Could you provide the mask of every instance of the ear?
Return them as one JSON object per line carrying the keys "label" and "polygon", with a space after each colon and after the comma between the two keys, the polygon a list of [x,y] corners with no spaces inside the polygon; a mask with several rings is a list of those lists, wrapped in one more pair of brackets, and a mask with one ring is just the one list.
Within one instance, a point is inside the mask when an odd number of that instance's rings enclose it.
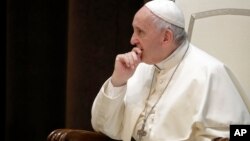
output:
{"label": "ear", "polygon": [[164,32],[164,33],[163,37],[164,35],[163,42],[165,44],[170,44],[173,40],[173,33],[170,29],[166,29]]}

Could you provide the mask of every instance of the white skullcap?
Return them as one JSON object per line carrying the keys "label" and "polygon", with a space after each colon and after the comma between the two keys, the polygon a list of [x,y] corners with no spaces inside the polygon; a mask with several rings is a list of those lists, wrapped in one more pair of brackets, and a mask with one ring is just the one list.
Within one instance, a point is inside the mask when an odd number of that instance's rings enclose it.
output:
{"label": "white skullcap", "polygon": [[145,5],[151,12],[165,21],[182,28],[186,27],[185,26],[184,16],[182,12],[173,1],[167,0],[154,0],[146,3]]}

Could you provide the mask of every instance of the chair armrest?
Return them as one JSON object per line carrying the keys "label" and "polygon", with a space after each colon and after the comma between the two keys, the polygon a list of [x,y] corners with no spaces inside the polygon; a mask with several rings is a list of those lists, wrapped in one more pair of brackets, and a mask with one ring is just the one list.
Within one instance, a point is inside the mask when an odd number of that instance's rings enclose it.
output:
{"label": "chair armrest", "polygon": [[55,129],[57,130],[53,130],[49,135],[48,134],[47,141],[111,141],[113,140],[103,134],[92,131],[83,130],[71,129]]}
{"label": "chair armrest", "polygon": [[218,138],[215,138],[211,141],[229,141],[229,138],[217,137]]}
{"label": "chair armrest", "polygon": [[[115,141],[111,139],[110,138],[103,134],[92,131],[83,130],[71,129],[55,129],[57,130],[53,130],[49,135],[48,134],[47,141]],[[212,141],[229,141],[229,138],[226,138],[219,137],[212,139]]]}

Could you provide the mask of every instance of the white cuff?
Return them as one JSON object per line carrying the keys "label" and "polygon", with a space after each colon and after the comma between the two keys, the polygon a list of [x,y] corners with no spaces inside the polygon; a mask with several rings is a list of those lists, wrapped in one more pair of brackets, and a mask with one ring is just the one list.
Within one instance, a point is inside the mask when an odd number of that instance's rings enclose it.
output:
{"label": "white cuff", "polygon": [[125,85],[118,87],[113,86],[112,82],[111,84],[111,79],[109,79],[105,87],[104,88],[104,95],[112,99],[114,99],[121,96],[122,95],[126,92],[126,89],[127,85]]}

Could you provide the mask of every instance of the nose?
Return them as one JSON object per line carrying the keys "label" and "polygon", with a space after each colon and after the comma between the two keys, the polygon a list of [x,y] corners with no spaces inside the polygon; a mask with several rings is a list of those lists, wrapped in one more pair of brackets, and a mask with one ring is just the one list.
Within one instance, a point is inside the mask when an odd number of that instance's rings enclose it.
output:
{"label": "nose", "polygon": [[133,33],[131,38],[130,41],[131,45],[137,45],[138,43],[138,39],[135,34],[136,33]]}

